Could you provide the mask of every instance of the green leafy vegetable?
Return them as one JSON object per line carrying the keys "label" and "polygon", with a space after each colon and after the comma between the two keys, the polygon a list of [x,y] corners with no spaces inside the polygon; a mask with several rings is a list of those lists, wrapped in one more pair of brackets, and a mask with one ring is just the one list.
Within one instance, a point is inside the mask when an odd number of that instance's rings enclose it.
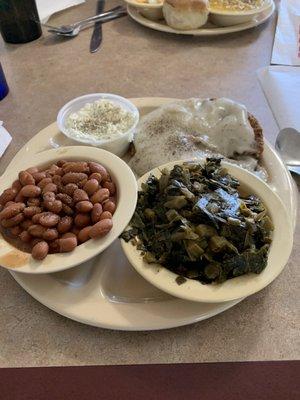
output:
{"label": "green leafy vegetable", "polygon": [[196,162],[175,165],[171,171],[163,170],[159,179],[152,175],[143,184],[138,196],[138,201],[135,213],[130,223],[130,229],[126,230],[121,236],[125,241],[132,241],[142,253],[145,261],[149,263],[159,263],[179,275],[175,281],[179,284],[183,284],[187,278],[198,280],[205,284],[214,282],[218,283],[248,273],[259,273],[267,266],[268,251],[272,238],[273,225],[262,202],[257,196],[253,195],[242,197],[238,191],[239,183],[237,179],[228,174],[226,170],[221,165],[221,160],[217,158],[208,158],[204,166]]}

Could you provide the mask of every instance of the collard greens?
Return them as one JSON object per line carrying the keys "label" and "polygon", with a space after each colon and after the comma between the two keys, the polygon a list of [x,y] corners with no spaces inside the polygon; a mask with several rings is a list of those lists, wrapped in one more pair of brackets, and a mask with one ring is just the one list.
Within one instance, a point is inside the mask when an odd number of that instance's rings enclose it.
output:
{"label": "collard greens", "polygon": [[204,166],[197,163],[186,163],[182,165],[175,165],[172,171],[163,170],[159,179],[151,175],[138,194],[138,201],[135,213],[130,224],[130,229],[124,232],[121,236],[125,241],[132,241],[141,251],[145,261],[149,263],[158,263],[179,275],[177,279],[178,284],[183,284],[186,278],[194,279],[206,284],[214,282],[219,283],[231,278],[248,273],[260,273],[267,265],[268,250],[271,242],[273,226],[264,206],[259,198],[254,195],[242,197],[238,190],[239,182],[221,166],[221,160],[216,158],[208,158]]}

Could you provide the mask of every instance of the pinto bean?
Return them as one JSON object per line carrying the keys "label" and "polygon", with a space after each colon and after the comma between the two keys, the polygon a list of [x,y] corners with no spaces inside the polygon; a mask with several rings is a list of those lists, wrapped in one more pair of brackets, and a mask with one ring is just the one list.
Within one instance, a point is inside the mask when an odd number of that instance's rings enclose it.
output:
{"label": "pinto bean", "polygon": [[87,175],[85,173],[67,172],[62,178],[62,182],[65,186],[66,185],[69,183],[75,183],[75,184],[85,179],[87,179]]}
{"label": "pinto bean", "polygon": [[59,193],[56,195],[56,199],[61,201],[62,203],[66,204],[71,207],[72,207],[74,203],[73,204],[73,200],[72,197],[65,193]]}
{"label": "pinto bean", "polygon": [[20,237],[19,235],[21,241],[25,243],[29,243],[32,239],[32,236],[27,232],[29,231],[23,231],[22,233],[21,231]]}
{"label": "pinto bean", "polygon": [[112,201],[109,200],[107,201],[103,204],[103,209],[104,211],[108,211],[112,214],[114,214],[116,208],[116,204]]}
{"label": "pinto bean", "polygon": [[21,171],[19,174],[19,180],[23,187],[24,186],[31,185],[35,185],[35,180],[32,175],[32,174],[27,171]]}
{"label": "pinto bean", "polygon": [[100,173],[101,176],[104,181],[108,179],[109,176],[107,170],[101,164],[94,162],[90,162],[88,163],[90,170],[90,172],[93,173]]}
{"label": "pinto bean", "polygon": [[[34,223],[33,221],[29,219],[25,219],[25,220],[21,222],[20,226],[26,231],[27,231],[27,230],[30,226],[34,225]],[[38,223],[38,221],[34,222],[36,223]]]}
{"label": "pinto bean", "polygon": [[13,227],[20,224],[24,219],[25,218],[23,214],[21,213],[20,213],[8,219],[4,219],[1,221],[1,225],[5,228],[8,228]]}
{"label": "pinto bean", "polygon": [[86,213],[90,212],[93,208],[93,204],[89,201],[81,201],[76,204],[76,209],[81,213]]}
{"label": "pinto bean", "polygon": [[37,260],[43,260],[48,254],[49,250],[49,246],[47,242],[45,241],[39,241],[32,249],[32,257]]}
{"label": "pinto bean", "polygon": [[62,166],[64,173],[72,172],[77,173],[89,173],[89,168],[87,162],[67,162]]}
{"label": "pinto bean", "polygon": [[33,216],[42,212],[42,209],[40,207],[34,206],[28,206],[30,207],[26,207],[23,212],[25,216],[25,217],[30,218],[34,217]]}
{"label": "pinto bean", "polygon": [[93,173],[89,176],[89,180],[90,180],[94,179],[98,181],[99,184],[102,180],[102,177],[100,173]]}
{"label": "pinto bean", "polygon": [[45,227],[53,227],[57,225],[60,219],[60,218],[57,214],[50,212],[43,212],[39,219],[40,226],[41,225]]}
{"label": "pinto bean", "polygon": [[100,203],[96,203],[95,205],[94,203],[93,209],[91,213],[91,216],[93,224],[94,224],[100,221],[103,210],[102,205]]}
{"label": "pinto bean", "polygon": [[59,252],[63,253],[66,252],[70,252],[74,250],[76,248],[77,244],[77,238],[74,234],[73,236],[63,237],[65,238],[57,239],[57,240],[59,248]]}
{"label": "pinto bean", "polygon": [[113,223],[111,219],[103,219],[91,227],[89,234],[91,238],[101,237],[105,235],[112,229],[113,225]]}
{"label": "pinto bean", "polygon": [[9,188],[9,189],[4,190],[0,197],[0,204],[4,205],[9,201],[13,201],[15,198],[17,194],[17,190],[13,188]]}
{"label": "pinto bean", "polygon": [[40,217],[44,214],[42,213],[38,213],[40,214],[35,214],[32,218],[32,222],[35,224],[39,224]]}
{"label": "pinto bean", "polygon": [[39,238],[42,238],[44,233],[46,229],[44,226],[36,224],[29,227],[27,231],[31,236]]}
{"label": "pinto bean", "polygon": [[34,179],[36,184],[38,184],[41,180],[46,178],[46,173],[43,171],[39,171],[32,174],[32,175]]}
{"label": "pinto bean", "polygon": [[75,203],[83,201],[88,201],[89,199],[89,198],[86,192],[82,189],[77,189],[74,191],[73,198],[73,199]]}
{"label": "pinto bean", "polygon": [[100,220],[107,219],[112,219],[112,215],[109,211],[105,211],[101,214],[100,219]]}
{"label": "pinto bean", "polygon": [[78,241],[81,243],[83,243],[90,239],[89,232],[90,234],[90,230],[92,227],[90,226],[88,226],[80,230],[80,232],[78,234]]}
{"label": "pinto bean", "polygon": [[43,234],[43,239],[47,241],[51,241],[57,239],[58,237],[58,232],[57,230],[52,228],[48,228],[48,230],[47,228]]}
{"label": "pinto bean", "polygon": [[77,227],[82,228],[86,226],[90,225],[91,221],[90,215],[88,214],[87,214],[80,213],[76,215],[74,219],[74,222]]}
{"label": "pinto bean", "polygon": [[43,187],[42,192],[43,193],[52,192],[57,193],[57,185],[53,183],[49,183]]}
{"label": "pinto bean", "polygon": [[0,221],[3,219],[9,219],[13,217],[21,212],[25,209],[25,204],[23,203],[12,203],[4,208],[0,213]]}
{"label": "pinto bean", "polygon": [[21,182],[19,180],[15,180],[12,185],[12,188],[16,190],[18,192],[21,190],[22,186]]}
{"label": "pinto bean", "polygon": [[38,187],[40,187],[42,190],[47,184],[52,183],[52,178],[48,177],[45,178],[43,178],[40,182],[39,180]]}
{"label": "pinto bean", "polygon": [[19,193],[21,196],[28,197],[37,197],[39,196],[41,192],[41,188],[37,186],[33,185],[30,184],[30,185],[23,186],[23,187]]}
{"label": "pinto bean", "polygon": [[72,208],[65,204],[62,204],[62,210],[67,216],[71,216],[74,214],[74,210],[73,212]]}
{"label": "pinto bean", "polygon": [[27,169],[26,168],[26,172],[27,172],[32,175],[33,174],[39,171],[39,168],[37,167],[31,167]]}
{"label": "pinto bean", "polygon": [[99,182],[95,179],[91,179],[87,181],[84,186],[83,189],[89,196],[93,195],[99,188]]}
{"label": "pinto bean", "polygon": [[79,188],[78,187],[77,185],[73,183],[71,183],[67,184],[64,188],[64,193],[65,193],[70,196],[73,196],[75,190]]}
{"label": "pinto bean", "polygon": [[105,200],[109,198],[109,190],[105,188],[102,188],[93,194],[93,195],[90,200],[93,204],[97,203],[101,203]]}
{"label": "pinto bean", "polygon": [[62,234],[67,232],[70,231],[71,227],[72,227],[73,221],[72,217],[68,216],[65,216],[61,218],[57,226],[57,228],[58,232]]}
{"label": "pinto bean", "polygon": [[40,199],[38,198],[28,198],[27,202],[27,206],[29,207],[36,206],[36,207],[40,206]]}
{"label": "pinto bean", "polygon": [[63,207],[63,205],[61,201],[59,200],[53,200],[47,201],[48,200],[44,201],[44,206],[45,208],[53,213],[58,214],[62,211]]}
{"label": "pinto bean", "polygon": [[108,189],[110,193],[110,196],[113,196],[116,192],[116,187],[114,183],[115,182],[109,181],[105,181],[102,186],[103,186],[103,187]]}

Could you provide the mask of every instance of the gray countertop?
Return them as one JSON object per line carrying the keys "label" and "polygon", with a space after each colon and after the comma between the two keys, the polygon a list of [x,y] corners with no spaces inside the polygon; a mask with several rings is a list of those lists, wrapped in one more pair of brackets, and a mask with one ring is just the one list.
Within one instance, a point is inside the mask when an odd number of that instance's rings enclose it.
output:
{"label": "gray countertop", "polygon": [[[277,126],[256,78],[256,70],[269,64],[276,20],[275,15],[269,22],[260,27],[245,32],[212,38],[189,37],[160,33],[141,26],[127,17],[104,25],[104,41],[101,50],[95,54],[88,53],[91,30],[84,31],[76,39],[63,41],[50,37],[47,33],[39,40],[23,45],[7,45],[0,41],[0,57],[10,88],[10,95],[0,103],[0,118],[13,137],[13,141],[0,162],[1,174],[14,155],[31,137],[55,120],[59,108],[72,98],[89,92],[112,92],[128,97],[214,97],[227,96],[245,104],[261,123],[266,138],[273,143],[278,130]],[[293,252],[286,268],[276,281],[259,293],[250,297],[226,312],[208,320],[189,326],[157,332],[121,332],[104,330],[82,325],[58,315],[40,304],[28,295],[4,269],[0,270],[0,367],[26,366],[153,363],[221,361],[299,359],[299,316],[299,289],[300,229],[298,224]],[[95,2],[89,1],[85,4],[68,10],[50,19],[54,23],[62,23],[94,14]],[[109,5],[113,6],[118,2],[110,1]]]}

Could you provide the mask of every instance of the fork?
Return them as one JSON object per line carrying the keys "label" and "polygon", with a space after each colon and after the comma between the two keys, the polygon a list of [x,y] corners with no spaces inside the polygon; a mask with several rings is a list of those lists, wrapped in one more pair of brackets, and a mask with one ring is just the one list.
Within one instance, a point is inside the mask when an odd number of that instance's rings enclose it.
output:
{"label": "fork", "polygon": [[127,11],[121,6],[118,6],[104,13],[91,17],[85,19],[74,23],[69,25],[64,25],[57,27],[53,26],[49,24],[41,23],[41,25],[46,27],[50,29],[50,32],[64,35],[73,35],[74,30],[79,31],[83,27],[90,24],[106,18],[109,17],[118,15],[123,13]]}

